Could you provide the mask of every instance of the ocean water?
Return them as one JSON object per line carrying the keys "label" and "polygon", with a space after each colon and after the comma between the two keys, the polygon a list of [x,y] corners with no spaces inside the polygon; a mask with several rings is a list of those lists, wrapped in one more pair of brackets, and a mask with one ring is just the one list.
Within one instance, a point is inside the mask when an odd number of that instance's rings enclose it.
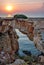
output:
{"label": "ocean water", "polygon": [[26,35],[22,33],[17,29],[16,30],[17,34],[19,37],[18,41],[19,43],[19,55],[24,56],[25,54],[23,52],[24,50],[29,51],[33,54],[31,55],[39,55],[41,52],[37,49],[36,48],[34,45],[34,42],[28,39],[27,35]]}
{"label": "ocean water", "polygon": [[41,32],[41,35],[44,42],[44,32]]}

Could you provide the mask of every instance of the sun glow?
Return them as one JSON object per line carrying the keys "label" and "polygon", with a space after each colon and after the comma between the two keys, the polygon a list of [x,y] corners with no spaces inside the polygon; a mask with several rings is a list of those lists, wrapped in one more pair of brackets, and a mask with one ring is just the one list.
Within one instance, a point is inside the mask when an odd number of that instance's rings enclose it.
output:
{"label": "sun glow", "polygon": [[9,13],[7,17],[12,17],[11,13],[10,15]]}
{"label": "sun glow", "polygon": [[12,11],[13,10],[13,6],[9,5],[7,6],[6,7],[7,12],[8,11]]}

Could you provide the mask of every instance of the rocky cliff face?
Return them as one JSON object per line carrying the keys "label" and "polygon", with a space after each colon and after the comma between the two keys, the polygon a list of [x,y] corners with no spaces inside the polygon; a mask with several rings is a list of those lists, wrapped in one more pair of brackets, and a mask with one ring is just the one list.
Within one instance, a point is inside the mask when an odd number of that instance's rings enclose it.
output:
{"label": "rocky cliff face", "polygon": [[18,37],[14,29],[14,32],[13,29],[11,26],[3,25],[1,25],[0,29],[1,27],[0,32],[0,62],[5,63],[9,63],[14,61],[15,59],[15,54],[18,50],[19,48],[18,41]]}
{"label": "rocky cliff face", "polygon": [[44,22],[44,21],[38,21],[40,22],[36,22],[36,24],[34,28],[34,40],[35,46],[38,50],[42,52],[40,56],[39,57],[41,58],[40,62],[44,62],[44,24],[43,26]]}
{"label": "rocky cliff face", "polygon": [[34,40],[35,44],[38,49],[39,50],[44,53],[44,24],[43,26],[44,22],[44,21],[42,21],[38,22],[40,21],[36,22],[36,24],[34,28]]}
{"label": "rocky cliff face", "polygon": [[[13,28],[10,24],[9,26],[10,22],[6,21],[8,22],[4,21],[0,21],[0,25],[1,23],[0,28],[0,45],[6,49],[4,50],[8,50],[6,48],[8,47],[9,50],[12,49],[10,50],[14,49],[15,53],[18,49],[19,46],[18,45],[18,40],[17,42],[18,37],[15,31],[15,29],[13,32]],[[1,44],[2,44],[3,45],[1,45]],[[3,46],[4,45],[6,46]],[[17,47],[17,50],[16,49]]]}
{"label": "rocky cliff face", "polygon": [[[14,38],[14,34],[12,32],[9,37],[8,33],[4,33],[6,34],[1,34],[0,39],[0,48],[3,48],[3,50],[8,51],[14,50],[15,52],[19,50],[18,49],[19,47],[18,42],[16,38]],[[16,34],[15,36],[17,37]]]}
{"label": "rocky cliff face", "polygon": [[2,47],[4,51],[10,51],[12,48],[11,47],[9,35],[7,33],[5,34],[1,34],[0,39],[0,50]]}

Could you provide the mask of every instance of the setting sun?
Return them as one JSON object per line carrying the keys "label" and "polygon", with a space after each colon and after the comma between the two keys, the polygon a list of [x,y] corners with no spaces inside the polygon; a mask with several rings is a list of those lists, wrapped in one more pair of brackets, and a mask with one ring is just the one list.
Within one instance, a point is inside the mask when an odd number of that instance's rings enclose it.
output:
{"label": "setting sun", "polygon": [[7,12],[8,11],[12,11],[13,9],[13,7],[9,5],[7,6],[6,7]]}

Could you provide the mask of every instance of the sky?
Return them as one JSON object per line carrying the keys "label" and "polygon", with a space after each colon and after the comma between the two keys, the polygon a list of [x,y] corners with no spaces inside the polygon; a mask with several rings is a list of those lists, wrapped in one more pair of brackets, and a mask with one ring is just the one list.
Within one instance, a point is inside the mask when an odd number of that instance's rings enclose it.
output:
{"label": "sky", "polygon": [[[28,16],[29,17],[44,17],[44,0],[0,0],[0,16],[8,16],[10,14],[11,15],[20,14],[24,14]],[[7,6],[10,6],[13,7],[9,10],[8,11]],[[12,10],[11,11],[11,9],[12,9]]]}

